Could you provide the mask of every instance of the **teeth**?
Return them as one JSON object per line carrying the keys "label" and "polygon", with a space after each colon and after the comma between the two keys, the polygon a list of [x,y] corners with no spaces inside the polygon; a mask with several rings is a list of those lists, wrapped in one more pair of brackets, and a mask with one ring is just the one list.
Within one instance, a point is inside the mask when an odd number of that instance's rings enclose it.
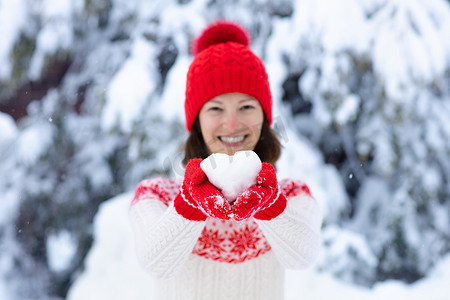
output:
{"label": "teeth", "polygon": [[245,136],[240,136],[238,137],[220,137],[220,138],[223,142],[231,144],[236,143],[242,142],[244,140]]}

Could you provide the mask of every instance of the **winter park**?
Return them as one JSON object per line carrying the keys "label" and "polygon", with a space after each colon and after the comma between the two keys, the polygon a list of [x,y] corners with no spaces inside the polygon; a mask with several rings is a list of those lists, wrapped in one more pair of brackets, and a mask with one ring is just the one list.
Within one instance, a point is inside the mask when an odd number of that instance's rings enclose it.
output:
{"label": "winter park", "polygon": [[[236,22],[248,31],[251,51],[261,59],[267,71],[272,100],[271,125],[283,147],[276,165],[276,178],[281,184],[270,193],[279,198],[285,178],[302,181],[322,213],[320,248],[312,265],[302,269],[287,269],[284,275],[284,300],[367,299],[450,300],[450,0],[163,0],[0,0],[0,300],[44,300],[155,299],[159,282],[146,271],[138,259],[130,213],[138,184],[145,179],[165,177],[181,184],[186,175],[181,148],[188,137],[185,125],[186,75],[193,60],[192,41],[209,24],[218,20]],[[223,198],[215,198],[216,204],[226,208],[244,191],[269,178],[258,177],[266,168],[254,151],[240,151],[231,156],[212,153],[198,165],[211,183],[223,193]],[[248,242],[241,250],[252,254],[256,243]],[[224,137],[224,142],[237,143],[236,137]],[[264,229],[264,221],[258,220],[252,223]],[[170,191],[165,197],[174,200]],[[271,208],[275,201],[261,210]]]}

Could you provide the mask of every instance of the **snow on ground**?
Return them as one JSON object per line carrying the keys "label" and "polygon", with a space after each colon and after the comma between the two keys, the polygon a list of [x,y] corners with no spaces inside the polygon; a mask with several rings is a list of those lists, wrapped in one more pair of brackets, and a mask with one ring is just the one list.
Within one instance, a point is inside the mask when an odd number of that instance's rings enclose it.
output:
{"label": "snow on ground", "polygon": [[[125,299],[130,300],[155,299],[155,281],[139,266],[134,250],[134,241],[128,214],[128,208],[134,193],[127,193],[118,196],[102,204],[95,220],[94,226],[95,242],[86,260],[86,269],[71,287],[67,300],[96,300],[100,299],[119,300]],[[356,299],[373,300],[377,299],[440,300],[447,300],[450,293],[450,255],[448,255],[431,271],[429,276],[413,284],[409,285],[402,282],[393,280],[378,284],[371,289],[348,284],[340,281],[326,273],[322,273],[314,268],[303,271],[297,271],[287,270],[286,275],[286,300],[292,300],[305,299],[310,300],[329,299]]]}
{"label": "snow on ground", "polygon": [[85,265],[86,269],[72,286],[68,294],[67,300],[91,300],[105,299],[116,300],[149,299],[153,299],[154,283],[147,273],[140,267],[137,261],[131,227],[128,216],[129,207],[133,194],[127,193],[118,196],[103,204],[100,208],[94,222],[94,230],[95,238],[94,243],[85,261]]}

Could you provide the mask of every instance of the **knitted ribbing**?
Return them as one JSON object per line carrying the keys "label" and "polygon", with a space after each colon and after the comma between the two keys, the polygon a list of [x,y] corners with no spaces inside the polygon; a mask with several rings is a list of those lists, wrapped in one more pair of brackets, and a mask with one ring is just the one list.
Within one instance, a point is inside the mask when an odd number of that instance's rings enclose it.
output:
{"label": "knitted ribbing", "polygon": [[193,248],[205,225],[205,221],[189,221],[177,213],[172,205],[166,208],[164,204],[158,201],[140,201],[133,205],[130,211],[130,215],[135,235],[137,255],[144,268],[157,278],[169,278],[175,275],[185,264]]}
{"label": "knitted ribbing", "polygon": [[[264,66],[262,60],[253,53],[245,42],[244,45],[240,38],[236,39],[233,34],[228,34],[222,35],[229,30],[221,30],[221,27],[230,27],[225,23],[219,23],[207,28],[198,38],[202,44],[203,39],[207,40],[206,44],[201,47],[200,52],[196,54],[187,74],[185,97],[185,107],[186,127],[189,132],[200,110],[205,103],[215,97],[223,94],[237,92],[247,94],[254,97],[259,101],[267,119],[271,124],[272,120],[272,100],[268,77]],[[247,34],[243,28],[233,26],[237,31],[241,30],[243,35]],[[218,35],[216,38],[210,35]]]}
{"label": "knitted ribbing", "polygon": [[317,257],[319,252],[321,240],[320,239],[320,229],[322,221],[322,214],[321,209],[317,201],[313,200],[306,194],[302,194],[287,202],[286,208],[282,214],[270,221],[254,220],[260,227],[275,253],[278,259],[285,267],[297,269],[308,267]]}
{"label": "knitted ribbing", "polygon": [[284,295],[283,291],[284,287],[284,272],[283,268],[274,256],[272,251],[255,259],[238,264],[221,263],[201,258],[195,255],[191,255],[183,270],[175,277],[171,279],[158,281],[158,300],[172,300],[176,299],[189,300],[276,300],[283,299]]}

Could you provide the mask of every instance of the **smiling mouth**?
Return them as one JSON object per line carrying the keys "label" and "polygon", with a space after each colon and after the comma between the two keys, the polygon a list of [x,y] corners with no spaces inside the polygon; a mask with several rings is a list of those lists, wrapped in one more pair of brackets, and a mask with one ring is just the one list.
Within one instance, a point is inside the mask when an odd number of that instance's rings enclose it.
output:
{"label": "smiling mouth", "polygon": [[220,140],[224,143],[228,145],[238,145],[242,143],[247,136],[248,135],[245,135],[241,136],[228,137],[224,136],[219,136],[219,140]]}

